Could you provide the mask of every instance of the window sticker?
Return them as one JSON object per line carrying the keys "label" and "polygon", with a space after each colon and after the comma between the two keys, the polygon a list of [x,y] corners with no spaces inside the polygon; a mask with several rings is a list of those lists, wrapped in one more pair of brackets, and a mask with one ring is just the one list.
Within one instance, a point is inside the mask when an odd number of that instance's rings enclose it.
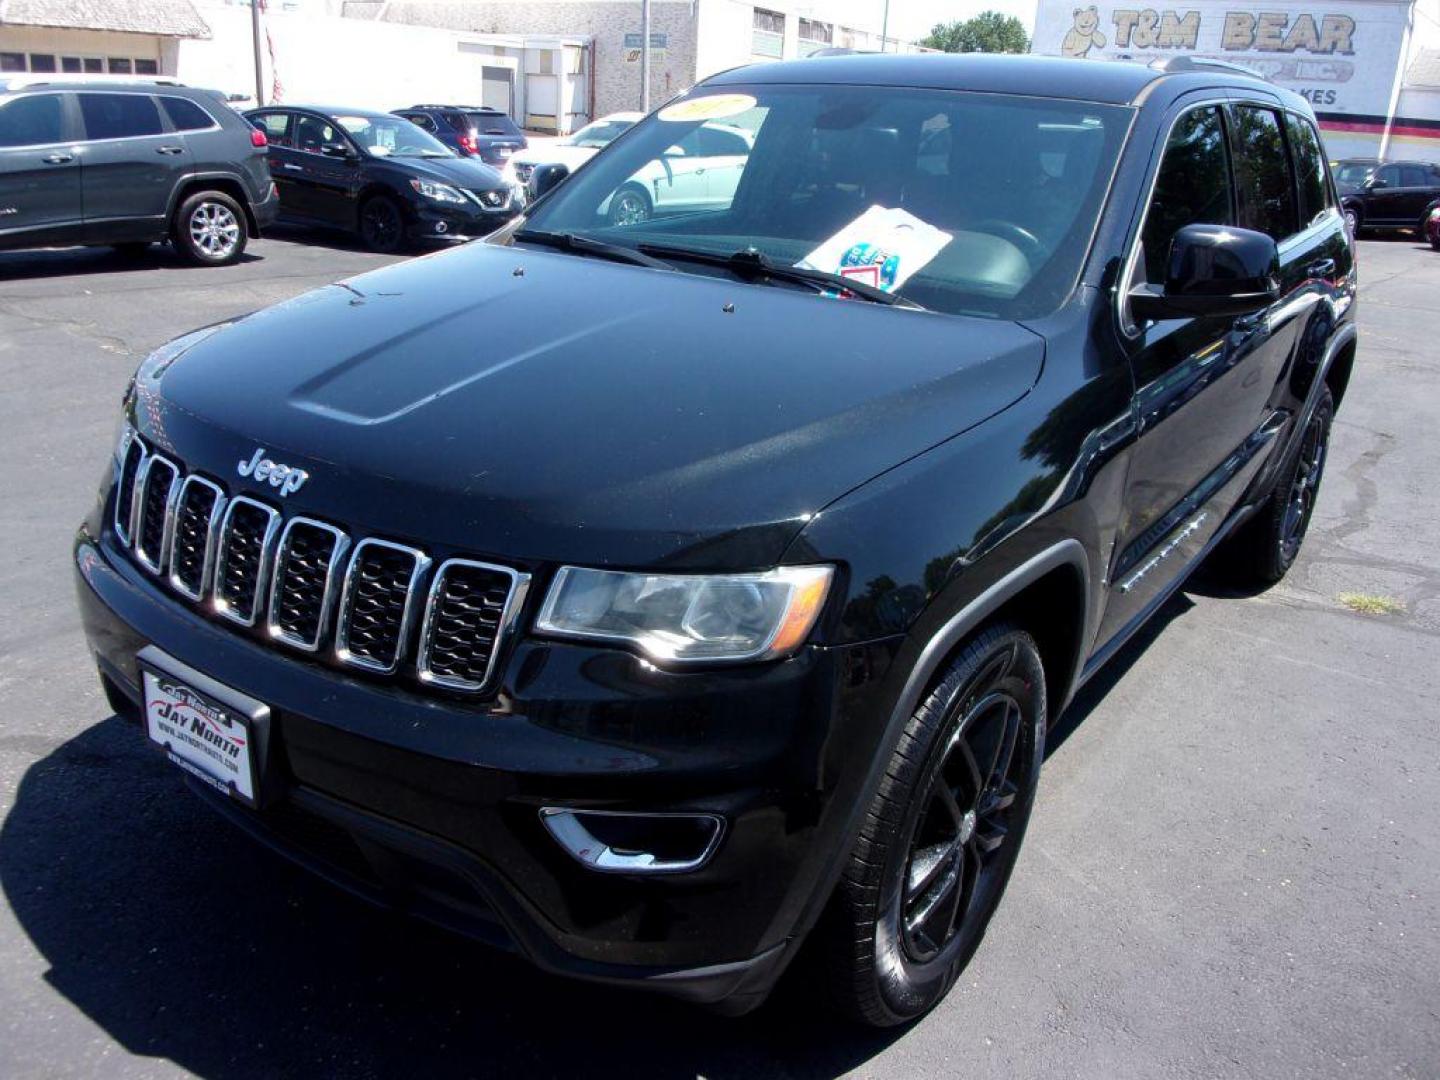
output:
{"label": "window sticker", "polygon": [[838,274],[889,292],[897,291],[907,280],[931,261],[952,240],[952,235],[934,227],[903,209],[877,206],[872,206],[823,242],[800,261],[797,266]]}
{"label": "window sticker", "polygon": [[757,103],[753,96],[745,94],[716,94],[697,97],[679,101],[660,110],[656,115],[659,120],[670,122],[690,122],[701,120],[720,119],[739,115],[755,107]]}

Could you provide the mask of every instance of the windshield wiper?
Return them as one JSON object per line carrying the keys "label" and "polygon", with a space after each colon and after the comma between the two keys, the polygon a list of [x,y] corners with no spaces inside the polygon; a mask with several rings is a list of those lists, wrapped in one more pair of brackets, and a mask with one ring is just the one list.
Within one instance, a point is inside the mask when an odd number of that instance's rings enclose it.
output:
{"label": "windshield wiper", "polygon": [[669,263],[631,247],[608,243],[573,233],[523,229],[513,234],[512,240],[533,243],[569,252],[595,256],[668,271],[675,269]]}
{"label": "windshield wiper", "polygon": [[842,290],[867,301],[917,310],[926,310],[911,300],[841,275],[815,269],[778,263],[752,247],[728,255],[693,249],[646,243],[637,246],[643,252],[672,259],[687,259],[725,267],[740,275],[750,277],[766,277],[809,285],[821,291]]}

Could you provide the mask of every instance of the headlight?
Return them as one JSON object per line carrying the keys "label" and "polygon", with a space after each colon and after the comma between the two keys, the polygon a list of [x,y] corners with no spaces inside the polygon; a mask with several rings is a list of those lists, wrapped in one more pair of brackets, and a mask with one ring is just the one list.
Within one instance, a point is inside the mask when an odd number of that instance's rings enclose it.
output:
{"label": "headlight", "polygon": [[808,636],[820,612],[833,576],[833,566],[781,567],[767,572],[726,575],[691,575],[632,573],[565,567],[558,572],[536,622],[537,632],[557,636],[603,640],[630,644],[656,660],[680,662],[746,661],[777,658],[795,651]]}
{"label": "headlight", "polygon": [[422,179],[411,179],[410,184],[415,191],[425,197],[436,201],[461,204],[465,204],[467,200],[458,189],[446,184]]}

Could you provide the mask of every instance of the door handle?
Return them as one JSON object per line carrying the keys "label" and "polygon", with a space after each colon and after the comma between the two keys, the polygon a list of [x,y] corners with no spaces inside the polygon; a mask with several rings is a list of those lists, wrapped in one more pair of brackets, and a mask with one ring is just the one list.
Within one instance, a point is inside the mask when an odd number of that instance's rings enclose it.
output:
{"label": "door handle", "polygon": [[1324,258],[1313,263],[1306,267],[1306,276],[1314,278],[1327,278],[1335,272],[1336,266],[1335,260],[1331,258]]}
{"label": "door handle", "polygon": [[304,168],[303,166],[291,163],[282,163],[281,168],[288,171],[304,172]]}
{"label": "door handle", "polygon": [[183,147],[175,146],[161,146],[156,149],[156,152],[163,155],[178,155],[183,153]]}
{"label": "door handle", "polygon": [[59,164],[68,163],[74,160],[74,155],[70,154],[57,153],[53,153],[42,158],[43,162],[51,164]]}

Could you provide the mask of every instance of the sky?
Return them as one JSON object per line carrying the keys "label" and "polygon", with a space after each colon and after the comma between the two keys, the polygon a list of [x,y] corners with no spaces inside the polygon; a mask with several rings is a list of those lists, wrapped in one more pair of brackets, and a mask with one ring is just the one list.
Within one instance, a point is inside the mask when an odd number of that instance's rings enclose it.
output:
{"label": "sky", "polygon": [[[1035,0],[890,0],[889,16],[892,34],[913,40],[924,37],[936,23],[967,19],[986,10],[994,10],[1019,18],[1028,33],[1033,30],[1037,5]],[[873,0],[883,7],[884,0]]]}

